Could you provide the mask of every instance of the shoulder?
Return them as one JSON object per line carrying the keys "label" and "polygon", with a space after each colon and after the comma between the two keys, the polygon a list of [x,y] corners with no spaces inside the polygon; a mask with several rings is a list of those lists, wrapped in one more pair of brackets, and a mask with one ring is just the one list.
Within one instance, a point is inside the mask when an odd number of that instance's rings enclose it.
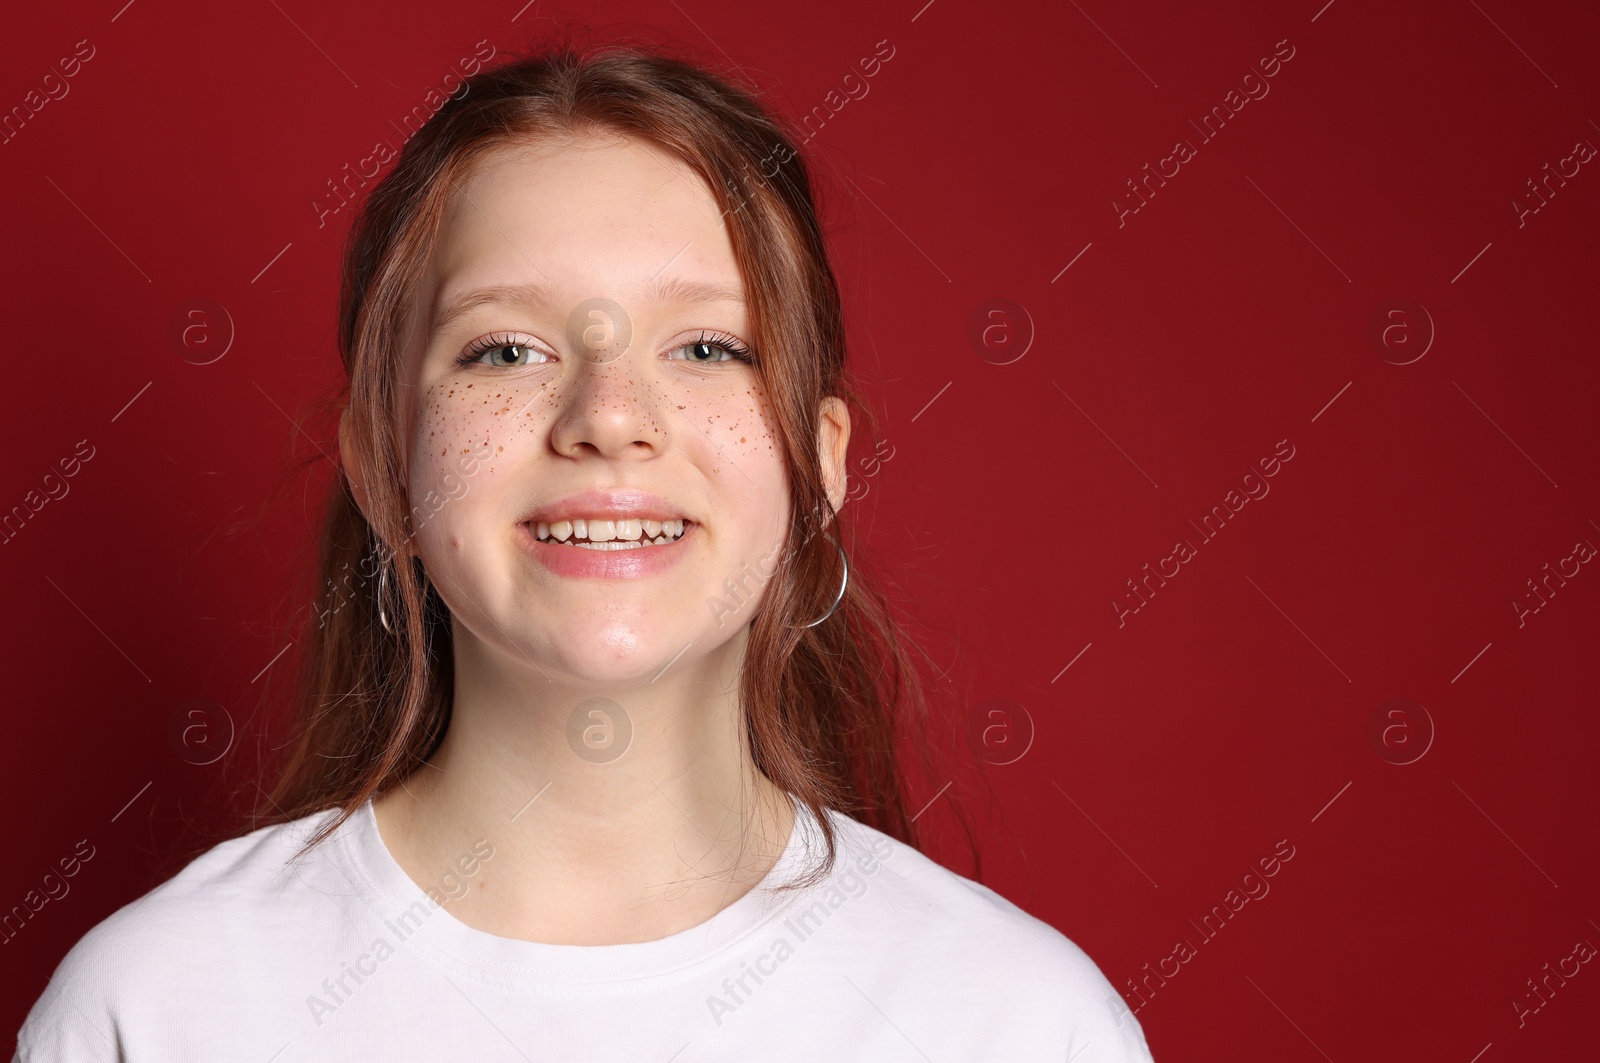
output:
{"label": "shoulder", "polygon": [[18,1034],[17,1059],[23,1063],[56,1059],[120,1060],[131,1033],[159,1026],[162,1009],[176,999],[200,999],[206,986],[256,945],[292,925],[297,896],[307,891],[310,874],[293,858],[331,811],[291,822],[273,825],[221,842],[193,859],[175,876],[106,917],[82,936],[61,960]]}
{"label": "shoulder", "polygon": [[882,893],[885,906],[892,906],[898,927],[913,947],[959,954],[967,964],[996,960],[1055,976],[1056,988],[1069,992],[1097,991],[1108,984],[1098,968],[1082,949],[1051,925],[1030,914],[989,887],[952,871],[910,846],[849,817],[833,813],[841,840],[833,879],[844,887],[853,874],[870,880],[866,891]]}
{"label": "shoulder", "polygon": [[[840,843],[833,881],[847,893],[852,875],[865,881],[863,895],[878,894],[869,933],[879,938],[878,947],[892,949],[902,972],[928,972],[951,986],[964,1011],[980,1004],[990,1015],[1005,1015],[1057,1040],[1059,1051],[1081,1063],[1096,1061],[1145,1061],[1151,1059],[1143,1031],[1121,997],[1091,957],[1066,935],[986,886],[949,869],[902,842],[835,811]],[[1074,1052],[1091,1044],[1097,1048],[1078,1058]]]}

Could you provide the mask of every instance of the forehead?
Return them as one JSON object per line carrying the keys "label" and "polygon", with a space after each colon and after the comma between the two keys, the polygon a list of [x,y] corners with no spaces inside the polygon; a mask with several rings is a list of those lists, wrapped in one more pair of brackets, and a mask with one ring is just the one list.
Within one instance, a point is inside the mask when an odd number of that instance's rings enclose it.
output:
{"label": "forehead", "polygon": [[740,276],[722,212],[705,181],[683,161],[642,141],[612,135],[573,137],[502,147],[482,157],[451,191],[429,263],[423,303],[436,311],[454,292],[477,285],[534,282],[562,295],[573,305],[597,295],[619,298],[642,294],[652,281],[674,277],[739,285]]}

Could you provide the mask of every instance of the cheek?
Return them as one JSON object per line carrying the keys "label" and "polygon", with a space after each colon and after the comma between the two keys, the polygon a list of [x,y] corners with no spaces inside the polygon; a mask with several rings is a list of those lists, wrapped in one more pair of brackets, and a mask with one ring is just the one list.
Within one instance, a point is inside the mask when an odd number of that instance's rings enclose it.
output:
{"label": "cheek", "polygon": [[783,465],[782,452],[778,438],[776,417],[761,385],[753,380],[703,412],[703,426],[706,436],[729,461],[719,464],[718,474],[726,474],[729,470],[719,466],[734,463],[741,468],[749,464],[762,469],[772,464]]}
{"label": "cheek", "polygon": [[788,523],[789,487],[785,458],[777,432],[776,417],[760,386],[753,382],[730,393],[724,401],[704,408],[699,418],[704,440],[712,443],[707,468],[720,493],[737,514],[737,525],[748,530],[749,546],[768,548],[781,541]]}
{"label": "cheek", "polygon": [[705,581],[714,602],[715,626],[723,632],[742,624],[759,605],[782,564],[792,506],[786,459],[778,436],[776,416],[760,388],[753,382],[730,390],[720,401],[683,411],[694,416],[693,442],[702,455],[698,462],[710,481],[713,508],[710,517],[715,534],[715,562]]}
{"label": "cheek", "polygon": [[532,435],[532,423],[538,407],[544,400],[543,388],[531,395],[491,383],[457,381],[436,384],[428,389],[417,406],[412,423],[409,475],[412,532],[422,541],[436,543],[455,537],[467,518],[490,495],[486,489],[512,463],[506,460]]}

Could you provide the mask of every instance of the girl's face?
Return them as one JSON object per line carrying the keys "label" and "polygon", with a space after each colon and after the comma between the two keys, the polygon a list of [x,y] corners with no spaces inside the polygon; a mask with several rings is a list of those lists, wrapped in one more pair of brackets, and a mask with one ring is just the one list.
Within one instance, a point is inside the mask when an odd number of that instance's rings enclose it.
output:
{"label": "girl's face", "polygon": [[467,632],[518,666],[534,662],[546,675],[620,680],[655,675],[681,654],[704,655],[744,630],[778,561],[788,522],[789,484],[771,409],[753,367],[738,356],[752,343],[741,278],[719,208],[703,180],[678,160],[636,140],[586,138],[496,151],[455,188],[413,315],[405,365],[411,528],[430,579],[456,618],[457,643]]}

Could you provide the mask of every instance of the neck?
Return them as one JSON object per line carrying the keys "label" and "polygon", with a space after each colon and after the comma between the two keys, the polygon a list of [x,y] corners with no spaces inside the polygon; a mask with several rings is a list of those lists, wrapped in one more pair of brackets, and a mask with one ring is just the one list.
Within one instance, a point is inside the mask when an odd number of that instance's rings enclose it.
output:
{"label": "neck", "polygon": [[654,940],[693,927],[744,895],[766,875],[789,839],[794,817],[788,797],[756,769],[748,750],[737,692],[745,638],[730,639],[719,653],[675,662],[663,675],[601,684],[508,663],[468,637],[458,642],[452,723],[431,761],[373,800],[381,837],[401,868],[423,888],[434,888],[463,855],[486,842],[494,852],[453,894],[441,894],[449,911],[468,926],[498,935],[557,944],[611,944]]}

